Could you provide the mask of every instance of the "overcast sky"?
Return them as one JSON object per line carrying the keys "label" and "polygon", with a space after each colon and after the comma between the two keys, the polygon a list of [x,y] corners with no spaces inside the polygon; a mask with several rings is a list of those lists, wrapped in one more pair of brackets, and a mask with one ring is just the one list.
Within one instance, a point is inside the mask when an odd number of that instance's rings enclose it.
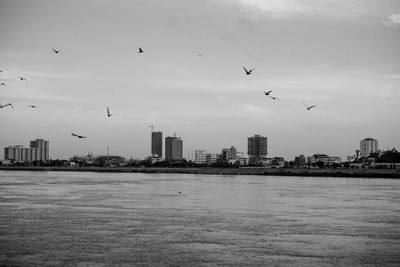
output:
{"label": "overcast sky", "polygon": [[[188,150],[201,149],[216,153],[225,147],[235,146],[240,151],[247,153],[247,137],[259,134],[268,137],[268,156],[282,156],[289,160],[300,154],[324,153],[345,158],[359,148],[359,141],[367,136],[377,139],[382,150],[400,147],[400,0],[210,0],[60,1],[0,0],[0,81],[8,85],[0,87],[1,104],[12,103],[16,109],[0,108],[0,147],[19,144],[29,146],[29,141],[38,138],[50,140],[50,158],[67,158],[89,152],[105,154],[109,145],[110,153],[135,158],[142,158],[150,154],[150,125],[159,125],[165,137],[175,133],[183,139],[185,157]],[[272,94],[282,101],[276,101],[263,95],[265,90],[273,90]],[[242,66],[256,69],[247,77]],[[87,136],[87,139],[75,139],[71,132]],[[110,107],[113,114],[109,119],[106,115],[106,106]],[[303,104],[318,106],[308,112]],[[57,55],[52,52],[52,48],[62,50]],[[29,109],[28,105],[37,105],[39,109]],[[142,55],[138,53],[139,46],[145,51]],[[26,81],[19,81],[18,76],[26,77]]]}

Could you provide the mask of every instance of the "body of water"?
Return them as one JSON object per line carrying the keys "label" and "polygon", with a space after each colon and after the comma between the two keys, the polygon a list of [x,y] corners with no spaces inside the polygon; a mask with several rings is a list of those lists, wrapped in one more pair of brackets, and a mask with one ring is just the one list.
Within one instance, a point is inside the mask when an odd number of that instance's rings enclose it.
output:
{"label": "body of water", "polygon": [[308,266],[341,265],[345,266],[366,265],[400,266],[400,180],[383,179],[253,176],[231,176],[176,174],[54,172],[0,171],[0,265],[23,266],[63,265],[80,266],[191,266],[198,265],[205,266],[226,265],[233,266],[299,265]]}

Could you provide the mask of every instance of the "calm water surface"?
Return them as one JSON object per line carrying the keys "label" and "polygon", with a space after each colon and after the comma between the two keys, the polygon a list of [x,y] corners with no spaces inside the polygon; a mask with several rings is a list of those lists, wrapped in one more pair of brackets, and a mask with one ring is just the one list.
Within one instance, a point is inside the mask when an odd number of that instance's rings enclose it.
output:
{"label": "calm water surface", "polygon": [[218,265],[239,266],[294,265],[300,266],[371,265],[400,266],[400,180],[379,179],[285,177],[263,176],[224,176],[177,174],[42,172],[0,171],[0,265],[23,266],[65,265],[76,266],[195,266],[213,266]]}

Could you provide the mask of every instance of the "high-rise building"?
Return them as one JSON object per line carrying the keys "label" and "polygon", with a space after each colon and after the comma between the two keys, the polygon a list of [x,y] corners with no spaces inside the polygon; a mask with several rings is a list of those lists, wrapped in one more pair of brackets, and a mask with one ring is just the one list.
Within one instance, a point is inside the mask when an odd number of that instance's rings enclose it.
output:
{"label": "high-rise building", "polygon": [[267,137],[264,137],[260,135],[256,135],[253,137],[248,137],[248,148],[249,164],[260,164],[264,163],[267,159]]}
{"label": "high-rise building", "polygon": [[30,147],[26,148],[22,145],[9,146],[4,148],[4,159],[16,162],[27,162],[40,161],[47,162],[49,159],[49,142],[42,139],[37,139],[30,142]]}
{"label": "high-rise building", "polygon": [[366,138],[360,141],[360,147],[361,157],[367,158],[366,157],[370,156],[370,154],[378,152],[378,141],[372,138]]}
{"label": "high-rise building", "polygon": [[47,162],[49,159],[49,141],[45,141],[44,139],[35,139],[37,140],[30,141],[30,148],[37,148],[37,160]]}
{"label": "high-rise building", "polygon": [[175,136],[173,137],[166,137],[165,140],[165,159],[171,161],[178,160],[182,160],[183,158],[183,142],[181,139],[181,138]]}
{"label": "high-rise building", "polygon": [[162,132],[152,132],[151,149],[151,153],[153,157],[163,158],[162,157]]}

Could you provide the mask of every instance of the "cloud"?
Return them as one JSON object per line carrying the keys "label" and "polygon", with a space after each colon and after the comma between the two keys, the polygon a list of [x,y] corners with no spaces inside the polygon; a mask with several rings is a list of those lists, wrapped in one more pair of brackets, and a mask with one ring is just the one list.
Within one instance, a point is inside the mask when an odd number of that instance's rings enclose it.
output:
{"label": "cloud", "polygon": [[387,79],[400,79],[400,74],[385,74],[377,76],[380,78]]}
{"label": "cloud", "polygon": [[250,104],[241,104],[240,107],[241,105],[241,110],[242,112],[251,113],[264,113],[266,111],[265,108],[258,106]]}
{"label": "cloud", "polygon": [[273,17],[292,17],[297,15],[306,13],[307,11],[305,7],[297,2],[288,0],[234,0],[237,4],[253,9],[253,11],[257,11],[262,13],[266,13]]}
{"label": "cloud", "polygon": [[229,100],[225,97],[219,95],[217,96],[218,100],[220,100],[222,102],[229,102]]}
{"label": "cloud", "polygon": [[395,26],[400,25],[400,14],[393,14],[389,15],[385,20],[382,20],[382,23],[387,26]]}

